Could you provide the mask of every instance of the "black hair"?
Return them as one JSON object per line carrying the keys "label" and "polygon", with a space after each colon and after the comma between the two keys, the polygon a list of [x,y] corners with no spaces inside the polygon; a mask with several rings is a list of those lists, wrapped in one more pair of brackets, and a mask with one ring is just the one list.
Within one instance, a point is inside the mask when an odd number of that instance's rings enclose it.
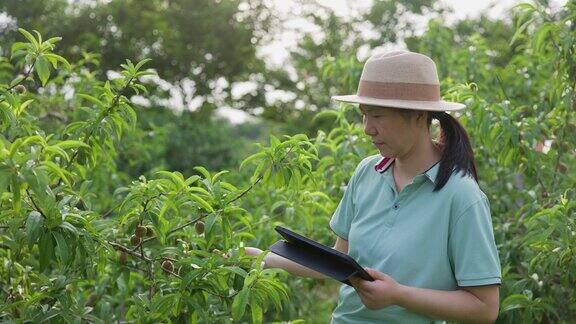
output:
{"label": "black hair", "polygon": [[439,121],[441,130],[438,142],[442,151],[442,156],[440,162],[438,175],[435,180],[435,185],[434,192],[439,191],[447,182],[453,172],[459,173],[461,171],[465,172],[463,176],[467,174],[474,178],[475,181],[478,182],[478,177],[475,164],[473,151],[466,131],[456,119],[449,114],[443,111],[439,112],[428,112],[427,125],[429,129],[433,118]]}
{"label": "black hair", "polygon": [[[429,130],[433,118],[439,121],[441,130],[438,142],[442,155],[439,164],[439,170],[435,180],[435,185],[434,192],[441,190],[449,179],[453,172],[457,173],[461,172],[465,173],[461,176],[469,175],[478,183],[478,177],[475,164],[473,151],[466,131],[456,119],[444,111],[427,111],[427,126]],[[396,109],[407,122],[415,115],[419,118],[423,116],[426,111],[410,109],[402,109],[398,108]]]}

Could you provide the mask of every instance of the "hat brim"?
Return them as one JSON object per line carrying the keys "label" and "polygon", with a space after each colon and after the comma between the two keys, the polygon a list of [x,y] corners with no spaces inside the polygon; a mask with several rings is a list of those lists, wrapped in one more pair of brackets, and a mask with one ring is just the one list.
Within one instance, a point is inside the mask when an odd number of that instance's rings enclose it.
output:
{"label": "hat brim", "polygon": [[454,111],[466,108],[466,105],[459,103],[440,100],[441,101],[415,101],[407,100],[387,99],[383,99],[368,97],[364,97],[356,95],[343,95],[339,96],[332,96],[331,99],[342,102],[362,104],[377,106],[398,108],[419,110],[436,111]]}

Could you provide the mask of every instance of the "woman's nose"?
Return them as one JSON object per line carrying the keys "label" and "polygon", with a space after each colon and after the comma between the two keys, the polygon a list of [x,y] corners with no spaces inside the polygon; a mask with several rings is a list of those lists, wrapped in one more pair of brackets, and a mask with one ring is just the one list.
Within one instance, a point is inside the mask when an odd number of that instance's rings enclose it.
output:
{"label": "woman's nose", "polygon": [[377,135],[377,132],[374,126],[373,127],[373,122],[368,118],[365,117],[363,123],[364,128],[364,132],[366,135],[373,136]]}

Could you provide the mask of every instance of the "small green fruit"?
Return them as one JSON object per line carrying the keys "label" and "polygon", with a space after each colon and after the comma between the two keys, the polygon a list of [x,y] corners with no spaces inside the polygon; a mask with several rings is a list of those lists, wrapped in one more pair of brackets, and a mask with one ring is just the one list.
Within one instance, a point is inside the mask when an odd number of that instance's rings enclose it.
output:
{"label": "small green fruit", "polygon": [[137,246],[141,243],[141,241],[140,237],[136,236],[137,235],[132,235],[130,241],[132,245]]}
{"label": "small green fruit", "polygon": [[139,225],[139,226],[136,227],[135,234],[138,237],[143,237],[147,232],[147,228],[144,226]]}
{"label": "small green fruit", "polygon": [[198,235],[204,233],[205,227],[205,226],[204,222],[200,221],[199,221],[195,223],[195,229]]}
{"label": "small green fruit", "polygon": [[14,91],[17,93],[21,94],[26,92],[27,90],[25,86],[20,84],[15,87],[14,86]]}
{"label": "small green fruit", "polygon": [[87,303],[86,301],[86,306],[92,307],[95,306],[95,305],[99,298],[99,295],[96,293],[92,293],[88,298]]}
{"label": "small green fruit", "polygon": [[120,251],[119,258],[119,262],[121,265],[125,265],[127,261],[128,256],[127,253],[126,253],[122,251],[121,253]]}
{"label": "small green fruit", "polygon": [[162,262],[162,269],[166,271],[165,272],[169,273],[173,271],[173,265],[172,261],[168,260],[166,260]]}

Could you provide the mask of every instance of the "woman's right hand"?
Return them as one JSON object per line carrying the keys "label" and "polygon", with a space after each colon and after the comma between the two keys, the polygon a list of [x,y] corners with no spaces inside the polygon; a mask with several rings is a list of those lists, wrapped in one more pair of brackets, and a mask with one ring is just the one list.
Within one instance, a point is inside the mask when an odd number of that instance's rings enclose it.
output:
{"label": "woman's right hand", "polygon": [[[260,255],[263,251],[261,249],[253,247],[246,247],[244,248],[247,256],[256,256]],[[261,267],[264,268],[262,269],[267,268],[267,259],[268,259],[270,254],[269,254],[263,259]]]}
{"label": "woman's right hand", "polygon": [[[328,278],[327,276],[321,273],[315,271],[283,257],[273,253],[274,252],[269,252],[266,256],[262,262],[262,269],[266,269],[270,268],[281,269],[285,270],[292,274],[305,277],[323,279]],[[261,254],[263,250],[253,247],[244,247],[247,256],[257,256]]]}
{"label": "woman's right hand", "polygon": [[263,252],[264,251],[258,248],[252,247],[245,247],[244,250],[245,248],[246,255],[253,256],[257,256]]}

